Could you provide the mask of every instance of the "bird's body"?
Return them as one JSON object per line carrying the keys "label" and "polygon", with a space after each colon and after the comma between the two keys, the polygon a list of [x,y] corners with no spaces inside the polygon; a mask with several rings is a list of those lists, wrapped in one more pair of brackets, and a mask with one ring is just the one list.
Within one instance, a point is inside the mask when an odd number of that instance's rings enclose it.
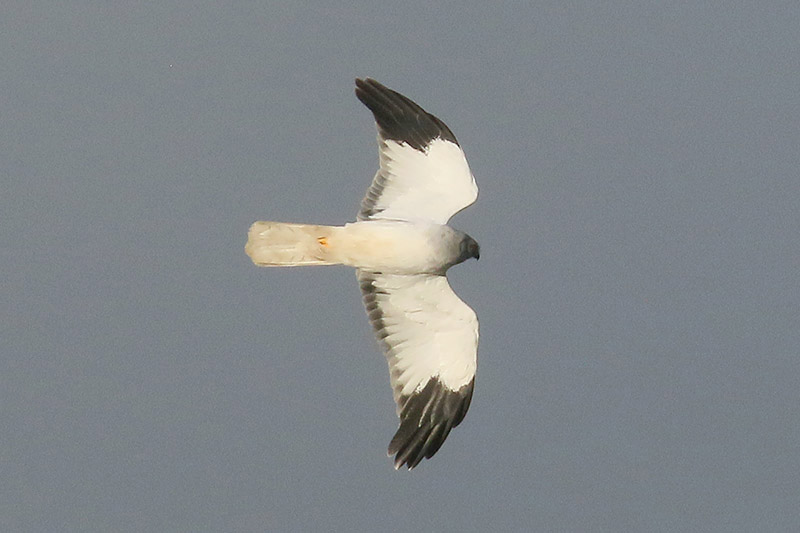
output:
{"label": "bird's body", "polygon": [[251,226],[247,248],[247,252],[258,266],[288,266],[341,264],[364,270],[394,274],[443,274],[449,267],[462,261],[459,245],[466,235],[450,226],[423,221],[374,220],[349,223],[342,226],[322,226],[259,221]]}
{"label": "bird's body", "polygon": [[371,79],[356,80],[356,96],[373,112],[379,129],[380,167],[361,205],[357,221],[340,226],[331,226],[259,221],[251,226],[245,251],[258,266],[348,265],[355,268],[368,315],[389,364],[391,381],[401,423],[388,449],[395,458],[396,469],[405,464],[410,469],[437,452],[452,428],[461,423],[471,400],[477,363],[478,323],[475,312],[455,295],[444,276],[449,267],[479,255],[479,246],[471,237],[446,225],[451,216],[476,200],[478,190],[461,149],[448,126],[410,100]]}

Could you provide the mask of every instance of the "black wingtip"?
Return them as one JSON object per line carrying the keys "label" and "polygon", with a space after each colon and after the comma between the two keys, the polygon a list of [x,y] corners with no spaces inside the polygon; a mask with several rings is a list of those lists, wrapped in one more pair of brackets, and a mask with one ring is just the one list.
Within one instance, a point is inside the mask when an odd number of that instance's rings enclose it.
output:
{"label": "black wingtip", "polygon": [[424,151],[429,144],[436,138],[440,138],[458,145],[458,141],[447,125],[435,116],[427,112],[415,102],[399,93],[388,88],[372,78],[355,78],[355,93],[358,99],[372,112],[381,134],[384,138],[407,144],[417,150]]}
{"label": "black wingtip", "polygon": [[469,408],[474,388],[474,379],[456,391],[445,386],[436,378],[431,378],[423,389],[406,398],[401,413],[401,423],[388,448],[388,456],[395,456],[394,467],[398,471],[404,464],[410,470],[416,467],[423,459],[430,458],[439,450],[452,429],[460,424]]}

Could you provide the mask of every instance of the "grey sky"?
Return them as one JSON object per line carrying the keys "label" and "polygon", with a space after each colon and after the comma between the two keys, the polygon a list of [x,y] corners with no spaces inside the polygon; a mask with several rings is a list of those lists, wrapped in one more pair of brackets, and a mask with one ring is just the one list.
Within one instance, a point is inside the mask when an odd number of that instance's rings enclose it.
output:
{"label": "grey sky", "polygon": [[[800,527],[800,97],[800,6],[795,2],[552,3],[350,2],[343,6],[306,2],[177,3],[19,2],[4,6],[0,20],[0,174],[0,266],[0,469],[0,528],[4,531],[797,531]],[[374,123],[352,93],[355,76],[372,76],[444,119],[464,147],[481,191],[478,202],[453,221],[481,243],[481,260],[451,269],[451,283],[482,319],[478,377],[471,411],[435,457],[412,472],[395,472],[384,452],[397,424],[386,369],[365,316],[353,272],[347,268],[257,269],[243,253],[248,225],[258,219],[339,224],[353,219],[377,165]]]}

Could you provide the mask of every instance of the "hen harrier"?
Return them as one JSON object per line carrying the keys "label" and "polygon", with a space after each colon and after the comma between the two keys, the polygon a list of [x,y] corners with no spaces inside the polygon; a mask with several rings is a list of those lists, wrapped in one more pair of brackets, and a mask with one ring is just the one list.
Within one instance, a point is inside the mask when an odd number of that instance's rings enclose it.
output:
{"label": "hen harrier", "polygon": [[462,150],[450,129],[441,121],[404,96],[371,79],[356,79],[356,97],[372,112],[377,123],[380,167],[362,203],[356,221],[339,227],[258,221],[251,226],[245,251],[257,266],[344,265],[355,267],[366,311],[387,360],[400,426],[387,448],[397,470],[404,465],[411,469],[437,452],[453,427],[462,422],[471,401],[477,362],[478,320],[473,310],[455,295],[447,281],[446,271],[452,266],[479,255],[479,244],[471,237],[446,225],[453,215],[476,201],[478,190]]}

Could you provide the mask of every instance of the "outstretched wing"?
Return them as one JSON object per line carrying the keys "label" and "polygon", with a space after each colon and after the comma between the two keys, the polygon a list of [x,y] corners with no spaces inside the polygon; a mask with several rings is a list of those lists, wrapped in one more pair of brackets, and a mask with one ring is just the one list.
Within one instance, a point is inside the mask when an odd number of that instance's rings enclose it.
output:
{"label": "outstretched wing", "polygon": [[477,199],[478,189],[463,152],[452,132],[440,119],[428,113],[411,100],[371,79],[356,79],[356,97],[372,111],[378,127],[378,136],[380,167],[361,205],[358,220],[381,219],[418,220],[422,219],[444,224],[457,212],[472,204]]}
{"label": "outstretched wing", "polygon": [[392,386],[400,425],[389,446],[389,455],[395,455],[395,469],[407,464],[409,469],[413,468],[424,458],[431,458],[442,445],[451,430],[463,420],[471,400],[477,363],[478,321],[474,311],[453,292],[445,276],[429,275],[391,275],[358,270],[357,274],[369,318],[388,361]]}

